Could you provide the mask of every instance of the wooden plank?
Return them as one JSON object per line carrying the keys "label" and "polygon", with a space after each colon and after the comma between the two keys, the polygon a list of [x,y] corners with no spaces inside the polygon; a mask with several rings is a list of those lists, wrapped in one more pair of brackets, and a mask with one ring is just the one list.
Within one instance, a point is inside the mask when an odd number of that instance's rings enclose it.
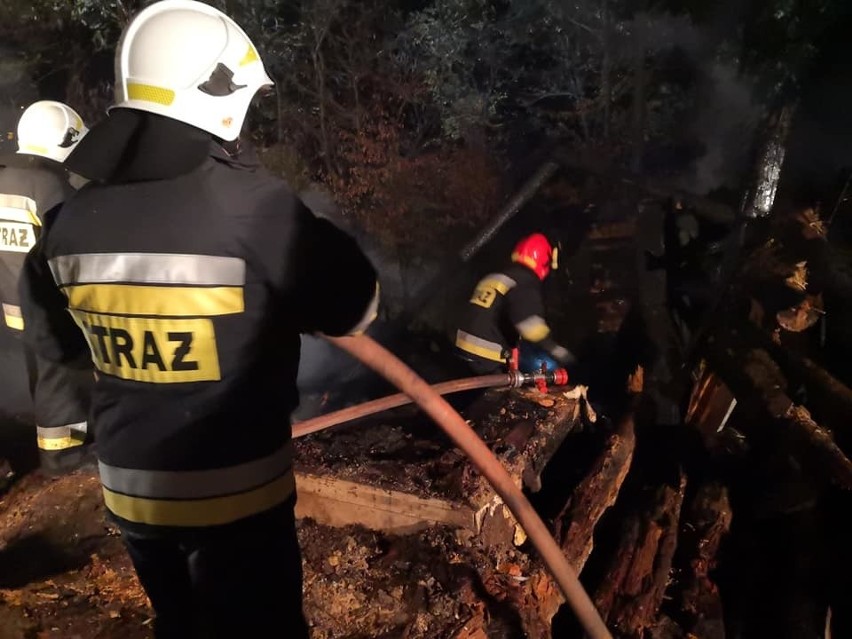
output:
{"label": "wooden plank", "polygon": [[[487,481],[461,453],[448,447],[440,456],[433,445],[408,435],[403,426],[363,427],[352,440],[353,448],[348,448],[349,439],[317,441],[310,436],[298,441],[303,463],[296,466],[298,496],[297,516],[311,518],[326,525],[337,526],[358,525],[397,534],[408,534],[437,523],[470,531],[490,545],[508,547],[522,544],[526,537],[508,509]],[[534,491],[540,488],[541,472],[567,435],[576,427],[579,410],[577,401],[562,396],[562,388],[543,395],[533,388],[513,391],[489,392],[470,408],[471,423],[497,455],[519,488],[525,484]],[[390,444],[393,451],[406,450],[413,461],[407,465],[391,464],[372,450],[381,443]],[[412,463],[416,463],[422,476],[411,477]],[[334,437],[345,438],[352,435],[340,430]],[[314,442],[316,450],[305,448]],[[341,459],[341,447],[348,453]]]}
{"label": "wooden plank", "polygon": [[334,526],[361,525],[371,529],[398,534],[409,534],[437,523],[477,531],[476,523],[473,510],[463,505],[439,499],[428,499],[397,491],[389,490],[334,478],[296,472],[298,498],[296,513],[298,518],[310,518],[322,524]]}
{"label": "wooden plank", "polygon": [[690,398],[686,416],[684,421],[688,427],[697,429],[704,437],[712,437],[723,429],[734,410],[737,400],[726,384],[711,370],[702,363],[699,378],[693,388]]}

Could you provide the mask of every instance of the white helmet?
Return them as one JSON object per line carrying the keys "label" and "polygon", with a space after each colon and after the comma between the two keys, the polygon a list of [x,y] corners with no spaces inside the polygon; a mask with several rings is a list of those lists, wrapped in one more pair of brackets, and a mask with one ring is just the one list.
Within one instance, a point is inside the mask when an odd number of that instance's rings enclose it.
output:
{"label": "white helmet", "polygon": [[230,142],[238,137],[253,96],[261,87],[273,84],[266,72],[255,46],[241,28],[229,17],[209,5],[191,0],[162,0],[149,6],[136,16],[124,32],[116,57],[116,107],[126,107],[147,111],[187,123]]}
{"label": "white helmet", "polygon": [[65,104],[54,101],[40,101],[34,103],[27,108],[19,119],[17,130],[18,144],[18,153],[36,155],[51,159],[63,163],[75,146],[86,134],[88,130],[77,112]]}

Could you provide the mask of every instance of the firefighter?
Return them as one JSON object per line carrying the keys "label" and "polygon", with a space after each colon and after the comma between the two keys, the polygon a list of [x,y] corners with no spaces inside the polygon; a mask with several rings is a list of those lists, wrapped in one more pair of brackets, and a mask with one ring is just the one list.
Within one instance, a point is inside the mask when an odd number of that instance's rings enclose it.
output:
{"label": "firefighter", "polygon": [[511,257],[513,263],[501,272],[488,274],[477,284],[471,298],[462,311],[455,336],[455,346],[460,357],[468,362],[469,367],[477,374],[488,374],[504,370],[515,348],[521,343],[522,360],[547,363],[549,368],[573,365],[576,361],[571,352],[553,340],[550,329],[544,318],[544,306],[542,292],[542,282],[558,264],[558,251],[542,233],[535,233],[523,239],[517,244]]}
{"label": "firefighter", "polygon": [[671,198],[666,203],[662,235],[664,252],[660,256],[646,250],[646,267],[650,270],[664,269],[666,274],[666,302],[684,343],[688,343],[690,336],[697,328],[712,303],[714,285],[719,285],[722,256],[735,236],[727,228],[701,221],[694,211],[684,205],[680,200]]}
{"label": "firefighter", "polygon": [[255,45],[234,21],[210,5],[189,0],[163,0],[145,7],[126,28],[116,55],[116,103],[76,149],[70,164],[93,181],[67,202],[46,233],[41,251],[28,258],[22,285],[28,339],[43,357],[63,362],[88,349],[97,369],[91,416],[97,430],[99,467],[107,511],[117,524],[141,582],[155,609],[155,637],[308,637],[302,608],[302,569],[294,518],[295,493],[290,415],[299,402],[296,384],[301,333],[343,335],[362,332],[377,314],[378,292],[377,274],[354,240],[330,223],[313,215],[284,181],[270,174],[234,147],[255,94],[272,84]]}
{"label": "firefighter", "polygon": [[[18,282],[26,255],[35,245],[49,211],[68,197],[74,190],[69,183],[71,177],[62,164],[87,130],[79,114],[65,104],[52,101],[39,101],[28,107],[20,117],[17,128],[18,155],[0,161],[0,291],[5,329],[19,340],[25,326],[18,298]],[[49,474],[67,472],[87,460],[91,438],[87,434],[88,405],[92,382],[91,360],[76,361],[73,367],[47,361],[25,347],[24,352],[33,403],[41,468]]]}

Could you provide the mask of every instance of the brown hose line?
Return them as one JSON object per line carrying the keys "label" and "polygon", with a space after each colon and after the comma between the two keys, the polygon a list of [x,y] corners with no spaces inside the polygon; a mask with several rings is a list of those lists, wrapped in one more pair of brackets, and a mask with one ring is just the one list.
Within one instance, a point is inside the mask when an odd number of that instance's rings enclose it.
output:
{"label": "brown hose line", "polygon": [[562,592],[590,639],[612,639],[611,635],[558,545],[529,502],[488,447],[453,408],[410,368],[372,339],[364,335],[355,337],[326,338],[332,343],[356,358],[406,393],[440,426],[486,478],[513,514],[539,552]]}
{"label": "brown hose line", "polygon": [[[298,438],[343,423],[412,403],[412,399],[404,393],[392,395],[349,407],[294,423],[292,429],[292,438]],[[506,386],[510,386],[512,379],[507,373],[497,374],[464,378],[432,385],[431,388],[440,395],[479,389]]]}

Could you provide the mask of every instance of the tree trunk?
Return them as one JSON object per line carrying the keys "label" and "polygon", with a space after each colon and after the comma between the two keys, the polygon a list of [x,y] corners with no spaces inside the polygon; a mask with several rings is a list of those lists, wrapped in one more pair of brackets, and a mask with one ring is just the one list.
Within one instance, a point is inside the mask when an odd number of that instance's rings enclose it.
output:
{"label": "tree trunk", "polygon": [[608,142],[610,138],[611,120],[612,92],[612,66],[609,0],[601,0],[601,6],[602,28],[602,45],[603,53],[601,69],[601,98],[603,102],[603,140]]}
{"label": "tree trunk", "polygon": [[325,36],[324,32],[316,37],[315,47],[312,53],[312,58],[314,70],[316,77],[316,87],[319,111],[320,137],[320,143],[322,156],[329,178],[336,177],[336,172],[333,166],[331,155],[331,145],[328,131],[324,58],[321,51]]}
{"label": "tree trunk", "polygon": [[631,145],[631,170],[638,173],[642,171],[644,151],[646,122],[647,118],[647,105],[649,72],[646,65],[645,50],[636,53],[634,61],[633,82],[632,122]]}

